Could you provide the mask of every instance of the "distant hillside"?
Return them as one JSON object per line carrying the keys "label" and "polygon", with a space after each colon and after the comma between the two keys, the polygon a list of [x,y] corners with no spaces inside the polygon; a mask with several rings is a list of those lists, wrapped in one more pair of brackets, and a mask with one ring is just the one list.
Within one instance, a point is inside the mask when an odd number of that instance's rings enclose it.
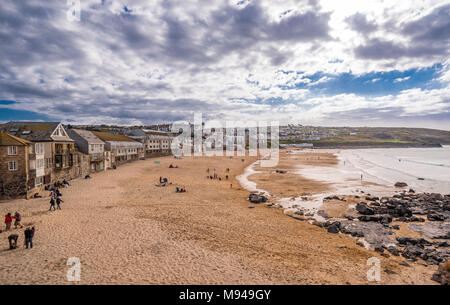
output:
{"label": "distant hillside", "polygon": [[366,127],[360,128],[338,127],[334,128],[318,127],[322,133],[329,134],[329,137],[322,137],[318,140],[290,140],[280,141],[280,144],[299,143],[312,143],[316,147],[334,147],[339,148],[362,147],[432,147],[444,145],[450,145],[450,131],[437,130],[433,129],[415,128],[372,128]]}

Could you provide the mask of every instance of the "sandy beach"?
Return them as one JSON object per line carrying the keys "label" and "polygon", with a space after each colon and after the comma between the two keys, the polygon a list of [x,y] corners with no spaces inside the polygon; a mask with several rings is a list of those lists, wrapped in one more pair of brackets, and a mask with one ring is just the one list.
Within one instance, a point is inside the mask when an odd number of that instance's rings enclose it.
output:
{"label": "sandy beach", "polygon": [[[78,257],[81,262],[81,284],[434,284],[430,279],[437,267],[411,263],[409,268],[401,265],[405,258],[378,253],[356,245],[354,238],[341,234],[333,235],[312,224],[286,216],[284,209],[252,204],[247,200],[249,192],[239,185],[235,177],[243,172],[246,167],[256,161],[256,157],[193,157],[176,160],[172,156],[134,162],[94,175],[88,180],[72,180],[70,188],[62,189],[64,203],[60,211],[49,211],[48,192],[41,192],[46,198],[0,202],[0,213],[22,212],[24,226],[35,226],[36,232],[33,249],[24,249],[23,229],[12,230],[19,235],[19,249],[8,250],[7,232],[0,233],[0,284],[75,284],[66,280],[68,257]],[[261,187],[280,197],[307,195],[330,190],[330,185],[297,175],[278,178],[268,171],[251,178]],[[297,158],[296,164],[333,166],[337,162],[332,154],[311,153]],[[370,267],[365,264],[370,256],[381,259],[381,282],[367,282],[366,274]],[[226,168],[230,168],[230,182],[207,179],[207,168],[224,178]],[[269,170],[290,169],[291,165],[282,152],[280,166]],[[166,187],[158,187],[159,177],[167,177],[172,184]],[[186,186],[187,193],[175,193],[175,186]],[[180,168],[168,168],[171,163]]]}

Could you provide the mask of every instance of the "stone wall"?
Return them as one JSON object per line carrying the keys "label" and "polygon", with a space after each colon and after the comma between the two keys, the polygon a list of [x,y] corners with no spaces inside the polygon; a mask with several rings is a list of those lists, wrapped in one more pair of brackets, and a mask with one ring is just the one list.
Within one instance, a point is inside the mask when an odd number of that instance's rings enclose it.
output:
{"label": "stone wall", "polygon": [[[28,153],[27,146],[17,146],[17,155],[8,156],[8,146],[0,146],[0,198],[3,199],[18,197],[25,197],[27,193],[28,173]],[[10,171],[8,167],[9,161],[16,161],[18,169],[17,171]]]}

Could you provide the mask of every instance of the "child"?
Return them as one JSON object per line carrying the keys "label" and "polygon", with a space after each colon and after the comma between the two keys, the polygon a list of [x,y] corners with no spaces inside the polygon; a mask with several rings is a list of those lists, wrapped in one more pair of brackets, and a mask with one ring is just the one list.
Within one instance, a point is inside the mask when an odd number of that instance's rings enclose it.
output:
{"label": "child", "polygon": [[53,210],[52,209],[52,207],[55,211],[56,210],[55,205],[55,201],[54,197],[51,197],[50,203],[50,207],[49,211]]}
{"label": "child", "polygon": [[5,227],[6,225],[5,231],[9,231],[11,227],[12,218],[11,213],[7,213],[9,214],[5,215]]}

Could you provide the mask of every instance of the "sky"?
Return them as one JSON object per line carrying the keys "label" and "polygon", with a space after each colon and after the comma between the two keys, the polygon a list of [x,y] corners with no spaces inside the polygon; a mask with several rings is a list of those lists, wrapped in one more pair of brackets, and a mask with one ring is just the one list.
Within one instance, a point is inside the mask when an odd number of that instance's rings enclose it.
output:
{"label": "sky", "polygon": [[4,1],[0,7],[0,121],[19,120],[55,120],[73,124],[103,124],[139,125],[179,121],[193,121],[195,113],[202,113],[204,120],[277,121],[282,125],[289,123],[308,125],[337,126],[396,126],[450,129],[450,1],[420,0],[397,1],[361,0],[210,0],[206,1],[176,0],[140,0],[118,1],[112,0]]}

